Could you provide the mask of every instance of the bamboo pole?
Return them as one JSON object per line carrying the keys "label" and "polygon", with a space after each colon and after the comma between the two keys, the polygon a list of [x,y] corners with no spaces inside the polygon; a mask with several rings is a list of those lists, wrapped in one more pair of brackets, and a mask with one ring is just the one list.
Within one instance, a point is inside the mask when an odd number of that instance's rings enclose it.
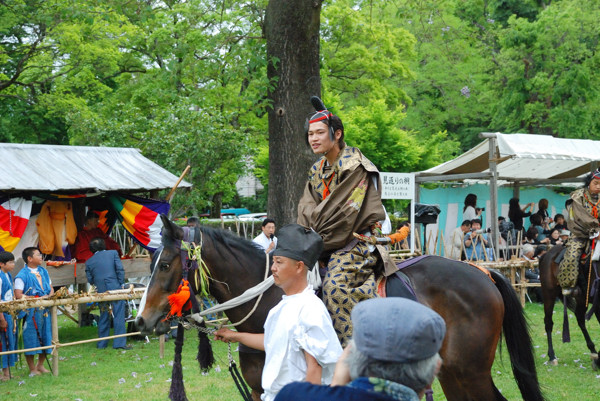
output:
{"label": "bamboo pole", "polygon": [[[51,309],[52,338],[52,344],[55,345],[59,344],[58,326],[57,315],[57,306],[53,306]],[[58,368],[59,370],[58,361],[59,360],[58,353],[58,346],[57,346],[52,350],[52,358],[53,356],[52,365],[52,372],[53,376],[58,376]]]}
{"label": "bamboo pole", "polygon": [[187,166],[175,184],[168,194],[165,199],[168,202],[170,202],[170,200],[174,192],[187,173],[188,173],[191,167],[192,166],[188,165]]}
{"label": "bamboo pole", "polygon": [[142,298],[145,288],[133,288],[135,289],[116,290],[104,293],[65,298],[52,299],[50,298],[26,298],[10,301],[0,302],[0,312],[7,312],[13,309],[27,309],[37,307],[42,307],[47,308],[57,306],[111,301],[138,299]]}
{"label": "bamboo pole", "polygon": [[159,337],[159,355],[160,359],[164,359],[165,345],[165,335],[163,334],[162,333]]}
{"label": "bamboo pole", "polygon": [[58,306],[57,305],[58,310],[62,312],[64,316],[65,316],[74,322],[79,325],[79,321],[72,316],[65,308]]}

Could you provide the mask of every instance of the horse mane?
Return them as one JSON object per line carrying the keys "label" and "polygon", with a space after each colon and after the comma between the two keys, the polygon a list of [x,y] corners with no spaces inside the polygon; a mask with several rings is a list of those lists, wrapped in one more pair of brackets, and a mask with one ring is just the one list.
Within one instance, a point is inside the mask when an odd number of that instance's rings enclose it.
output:
{"label": "horse mane", "polygon": [[[236,254],[245,258],[243,262],[245,264],[257,264],[257,261],[261,261],[261,268],[264,263],[265,253],[263,249],[258,246],[252,241],[239,236],[229,230],[217,229],[206,226],[200,226],[202,233],[210,239],[211,239],[214,244],[218,244],[232,250],[237,250]],[[219,251],[218,246],[214,247]]]}

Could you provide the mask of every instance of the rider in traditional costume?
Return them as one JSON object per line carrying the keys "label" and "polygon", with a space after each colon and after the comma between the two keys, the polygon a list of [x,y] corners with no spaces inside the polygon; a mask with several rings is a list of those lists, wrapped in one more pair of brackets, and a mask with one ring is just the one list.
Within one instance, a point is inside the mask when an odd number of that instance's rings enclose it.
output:
{"label": "rider in traditional costume", "polygon": [[571,193],[570,198],[567,202],[568,218],[568,227],[570,228],[571,234],[566,244],[566,252],[560,266],[558,277],[559,284],[563,290],[563,294],[568,295],[572,294],[577,282],[579,260],[590,239],[598,235],[600,231],[599,215],[600,199],[600,169],[598,169],[587,177],[583,188],[578,189]]}
{"label": "rider in traditional costume", "polygon": [[379,255],[374,246],[354,238],[353,232],[370,236],[372,227],[379,221],[386,219],[386,214],[381,201],[381,185],[378,171],[374,164],[363,155],[358,148],[346,146],[344,140],[344,128],[341,120],[326,109],[320,100],[314,96],[311,100],[317,112],[308,119],[306,130],[308,144],[315,154],[324,155],[309,170],[308,181],[298,207],[298,224],[314,229],[324,240],[324,251],[319,258],[327,267],[323,283],[323,297],[339,339],[345,347],[352,334],[350,314],[354,305],[363,300],[375,297],[376,291],[376,282],[374,269],[378,261]]}

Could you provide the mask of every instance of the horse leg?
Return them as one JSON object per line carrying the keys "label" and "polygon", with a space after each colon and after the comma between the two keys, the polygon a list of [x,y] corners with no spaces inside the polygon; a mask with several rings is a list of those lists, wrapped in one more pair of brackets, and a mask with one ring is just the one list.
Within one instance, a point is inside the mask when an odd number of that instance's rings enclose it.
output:
{"label": "horse leg", "polygon": [[547,296],[549,297],[544,297],[544,317],[545,331],[547,336],[548,348],[548,357],[550,364],[554,365],[554,366],[558,365],[558,361],[556,357],[555,352],[553,348],[552,333],[553,327],[553,316],[552,318],[556,298],[552,296]]}
{"label": "horse leg", "polygon": [[466,331],[464,325],[457,324],[449,326],[442,352],[443,364],[438,378],[448,401],[462,401],[489,400],[502,401],[506,400],[495,387],[491,375],[491,369],[495,356],[502,329],[502,323],[503,309],[499,295],[495,302],[488,300],[482,303],[488,305],[487,313],[478,316],[482,319],[476,322],[477,330]]}
{"label": "horse leg", "polygon": [[575,310],[575,314],[577,322],[584,336],[585,341],[588,348],[591,354],[597,355],[597,352],[586,327],[585,316],[586,310],[584,302],[577,302]]}
{"label": "horse leg", "polygon": [[[596,370],[600,369],[600,360],[597,352],[596,354],[591,354],[592,363],[592,367],[595,371]],[[600,309],[596,309],[595,313],[594,313],[599,324],[600,324]]]}
{"label": "horse leg", "polygon": [[251,394],[253,401],[260,401],[260,397],[263,392],[261,384],[262,369],[263,369],[265,358],[264,352],[256,351],[258,352],[243,352],[239,352],[240,365],[244,379],[248,385],[252,390]]}

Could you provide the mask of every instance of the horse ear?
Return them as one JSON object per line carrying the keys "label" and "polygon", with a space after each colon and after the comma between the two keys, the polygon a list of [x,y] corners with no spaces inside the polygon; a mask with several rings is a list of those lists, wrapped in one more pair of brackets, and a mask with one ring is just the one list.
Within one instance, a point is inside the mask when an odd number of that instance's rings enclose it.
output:
{"label": "horse ear", "polygon": [[175,224],[170,220],[169,220],[167,216],[163,214],[160,215],[163,224],[162,235],[169,238],[183,240],[183,229]]}

